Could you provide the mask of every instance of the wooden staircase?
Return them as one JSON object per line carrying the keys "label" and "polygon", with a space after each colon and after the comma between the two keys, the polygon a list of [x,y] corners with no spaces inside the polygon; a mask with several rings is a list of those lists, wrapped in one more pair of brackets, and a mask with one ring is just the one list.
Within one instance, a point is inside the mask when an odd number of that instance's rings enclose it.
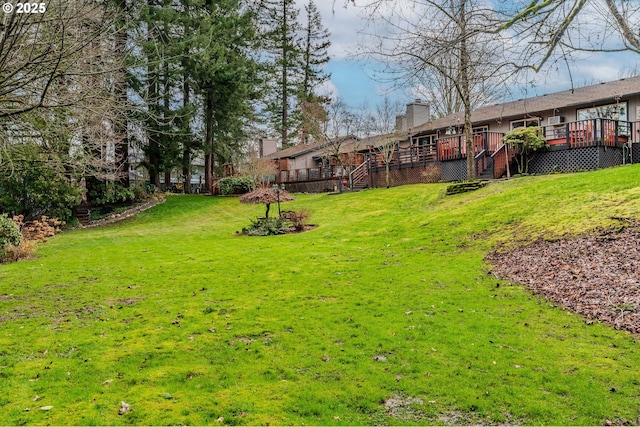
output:
{"label": "wooden staircase", "polygon": [[86,202],[74,207],[73,212],[74,216],[82,226],[87,226],[90,222],[90,211],[89,206]]}
{"label": "wooden staircase", "polygon": [[507,173],[508,167],[514,163],[516,157],[520,152],[514,148],[509,148],[504,144],[503,144],[497,148],[495,152],[490,152],[486,150],[481,151],[475,158],[477,175],[477,179],[483,180],[494,179],[498,179]]}
{"label": "wooden staircase", "polygon": [[350,172],[351,191],[359,191],[365,189],[369,187],[369,172],[368,174],[369,167],[369,163],[367,159],[363,163]]}

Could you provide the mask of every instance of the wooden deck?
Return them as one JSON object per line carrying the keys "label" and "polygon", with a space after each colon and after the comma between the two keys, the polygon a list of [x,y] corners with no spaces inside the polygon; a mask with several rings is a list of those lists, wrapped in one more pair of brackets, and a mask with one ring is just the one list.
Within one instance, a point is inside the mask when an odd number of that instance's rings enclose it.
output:
{"label": "wooden deck", "polygon": [[[408,148],[397,148],[387,163],[381,152],[371,151],[363,154],[364,162],[352,165],[345,171],[334,165],[323,168],[313,168],[294,170],[281,170],[278,179],[278,183],[316,181],[343,177],[353,183],[366,181],[371,171],[385,170],[388,163],[389,169],[422,168],[435,164],[466,159],[467,155],[463,135],[449,135],[437,139],[430,144],[412,146]],[[627,122],[605,119],[591,119],[541,127],[549,145],[555,149],[572,149],[596,146],[615,147],[621,148],[630,144],[640,138],[640,122]],[[502,141],[503,133],[486,131],[473,134],[474,156],[477,175],[486,178],[499,178],[506,173],[508,165],[512,164],[519,151],[504,145]]]}

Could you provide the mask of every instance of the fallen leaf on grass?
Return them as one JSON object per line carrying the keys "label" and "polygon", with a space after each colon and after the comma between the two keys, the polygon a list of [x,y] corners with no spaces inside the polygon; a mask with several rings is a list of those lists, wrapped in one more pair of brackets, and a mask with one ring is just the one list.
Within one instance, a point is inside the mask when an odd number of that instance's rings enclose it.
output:
{"label": "fallen leaf on grass", "polygon": [[121,406],[119,410],[119,414],[121,415],[125,413],[129,412],[132,410],[130,405],[123,401],[121,402]]}
{"label": "fallen leaf on grass", "polygon": [[52,407],[54,406],[44,406],[39,408],[44,411],[48,411],[54,408]]}
{"label": "fallen leaf on grass", "polygon": [[220,417],[215,420],[219,423],[225,422],[224,421],[224,417]]}
{"label": "fallen leaf on grass", "polygon": [[36,401],[38,401],[40,398],[41,397],[37,395],[31,400]]}

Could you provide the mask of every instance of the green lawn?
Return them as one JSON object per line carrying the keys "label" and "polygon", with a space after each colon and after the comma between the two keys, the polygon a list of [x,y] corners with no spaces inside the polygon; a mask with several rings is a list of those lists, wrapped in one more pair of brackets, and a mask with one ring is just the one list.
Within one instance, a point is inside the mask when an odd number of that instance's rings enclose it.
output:
{"label": "green lawn", "polygon": [[[417,185],[339,195],[300,195],[285,208],[309,208],[318,227],[306,233],[272,237],[244,237],[234,233],[265,211],[262,206],[239,204],[236,198],[174,196],[158,206],[118,225],[62,233],[40,247],[38,259],[0,266],[0,425],[258,424],[283,425],[459,424],[602,425],[606,422],[639,424],[640,400],[640,344],[635,336],[581,318],[534,296],[521,287],[498,281],[483,260],[490,250],[615,224],[611,216],[640,218],[640,164],[588,173],[521,178],[496,183],[472,193],[443,197],[447,185]],[[133,410],[118,415],[122,400]]]}

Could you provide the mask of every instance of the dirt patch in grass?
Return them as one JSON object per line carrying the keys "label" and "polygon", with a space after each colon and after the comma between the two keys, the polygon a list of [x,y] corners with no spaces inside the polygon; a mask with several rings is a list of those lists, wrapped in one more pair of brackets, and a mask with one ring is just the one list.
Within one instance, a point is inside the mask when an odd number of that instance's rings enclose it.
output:
{"label": "dirt patch in grass", "polygon": [[493,266],[493,273],[500,278],[521,284],[547,299],[558,303],[571,310],[581,314],[591,321],[601,321],[612,325],[616,328],[640,334],[640,221],[624,219],[619,227],[600,230],[592,234],[552,242],[546,241],[538,241],[528,246],[505,253],[494,253],[486,258]]}
{"label": "dirt patch in grass", "polygon": [[384,405],[386,415],[390,416],[394,418],[406,421],[418,421],[427,419],[428,415],[424,408],[424,402],[422,399],[418,398],[409,397],[401,395],[394,395],[385,400]]}

